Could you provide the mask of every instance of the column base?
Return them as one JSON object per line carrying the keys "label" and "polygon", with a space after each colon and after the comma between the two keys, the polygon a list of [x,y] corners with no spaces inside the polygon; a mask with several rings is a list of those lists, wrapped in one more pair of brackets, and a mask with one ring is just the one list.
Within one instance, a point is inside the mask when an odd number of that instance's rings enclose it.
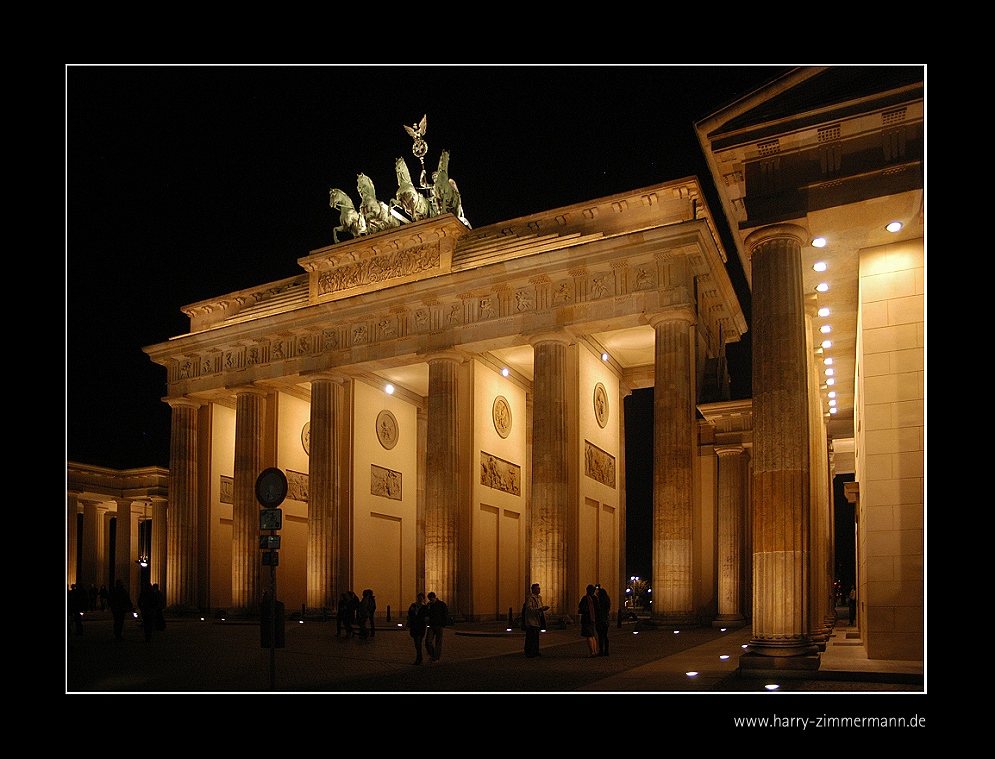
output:
{"label": "column base", "polygon": [[745,627],[747,623],[746,619],[740,615],[719,615],[712,621],[711,626],[714,628],[720,628],[739,629]]}
{"label": "column base", "polygon": [[817,650],[810,653],[795,655],[766,655],[748,651],[739,658],[739,676],[745,678],[790,677],[794,675],[803,676],[807,673],[818,670],[821,662],[821,658]]}
{"label": "column base", "polygon": [[701,626],[701,620],[693,615],[676,614],[672,615],[665,615],[653,616],[648,620],[644,620],[649,626],[666,628],[667,629],[686,629]]}

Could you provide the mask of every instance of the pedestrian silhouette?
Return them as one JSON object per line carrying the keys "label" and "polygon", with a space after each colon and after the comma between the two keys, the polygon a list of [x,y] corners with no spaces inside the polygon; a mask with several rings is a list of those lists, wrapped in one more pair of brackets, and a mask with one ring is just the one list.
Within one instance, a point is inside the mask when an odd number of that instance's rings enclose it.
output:
{"label": "pedestrian silhouette", "polygon": [[134,606],[129,594],[124,585],[122,580],[118,579],[115,584],[109,595],[109,603],[113,618],[114,637],[118,640],[123,640],[123,630],[126,613],[134,612]]}
{"label": "pedestrian silhouette", "polygon": [[428,612],[428,608],[425,602],[425,595],[419,592],[416,597],[416,601],[409,606],[407,617],[407,626],[415,647],[416,653],[416,659],[412,664],[421,665],[423,660],[422,649],[423,640],[425,636]]}

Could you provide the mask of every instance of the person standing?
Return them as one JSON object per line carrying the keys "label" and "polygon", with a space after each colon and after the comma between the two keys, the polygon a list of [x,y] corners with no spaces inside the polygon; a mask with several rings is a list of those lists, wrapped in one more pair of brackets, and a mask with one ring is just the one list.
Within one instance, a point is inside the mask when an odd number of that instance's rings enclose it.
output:
{"label": "person standing", "polygon": [[857,597],[855,585],[852,585],[848,597],[849,618],[849,623],[852,627],[855,624],[857,604]]}
{"label": "person standing", "polygon": [[150,584],[146,582],[143,587],[138,597],[138,606],[141,616],[145,642],[150,643],[157,623],[159,599],[157,593]]}
{"label": "person standing", "polygon": [[350,589],[347,593],[348,597],[346,618],[347,634],[346,638],[352,638],[355,632],[355,625],[360,606],[360,598]]}
{"label": "person standing", "polygon": [[[359,604],[358,619],[359,630],[361,639],[365,639],[375,636],[375,625],[374,616],[376,608],[376,602],[372,589],[364,589],[362,593],[362,597]],[[369,630],[367,630],[367,621],[369,624]]]}
{"label": "person standing", "polygon": [[444,629],[449,624],[449,614],[447,605],[432,592],[428,592],[427,629],[425,643],[425,649],[433,663],[441,658],[443,633]]}
{"label": "person standing", "polygon": [[588,659],[598,656],[596,621],[596,614],[597,600],[595,596],[596,586],[589,584],[586,589],[586,593],[579,602],[578,611],[581,623],[581,636],[587,639],[589,648]]}
{"label": "person standing", "polygon": [[609,656],[609,648],[608,635],[609,629],[611,601],[609,596],[604,588],[597,584],[596,589],[596,626],[598,641],[598,650],[599,656]]}
{"label": "person standing", "polygon": [[336,620],[337,628],[336,637],[340,637],[345,629],[348,637],[349,595],[344,592],[340,594],[337,606]]}
{"label": "person standing", "polygon": [[109,594],[109,603],[113,618],[114,635],[117,640],[123,640],[123,627],[126,614],[134,611],[134,606],[131,600],[128,592],[124,585],[122,580],[118,579]]}
{"label": "person standing", "polygon": [[82,622],[85,604],[85,591],[82,591],[74,582],[69,590],[67,603],[68,607],[69,627],[69,634],[76,633],[74,634],[83,635],[83,626]]}
{"label": "person standing", "polygon": [[525,628],[525,654],[529,659],[541,656],[540,649],[540,630],[545,627],[544,611],[549,609],[549,605],[544,605],[540,593],[541,589],[539,583],[535,583],[530,587],[530,592],[523,607],[523,624]]}
{"label": "person standing", "polygon": [[425,601],[425,595],[422,593],[418,593],[415,601],[409,607],[407,615],[407,625],[410,635],[413,640],[416,651],[416,660],[412,663],[415,665],[421,665],[423,660],[423,640],[425,636],[428,611]]}

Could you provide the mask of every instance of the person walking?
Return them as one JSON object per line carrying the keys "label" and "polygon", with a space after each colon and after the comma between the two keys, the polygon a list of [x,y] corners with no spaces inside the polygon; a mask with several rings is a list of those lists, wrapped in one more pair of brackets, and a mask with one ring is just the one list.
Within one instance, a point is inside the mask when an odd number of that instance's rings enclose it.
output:
{"label": "person walking", "polygon": [[432,662],[438,661],[441,657],[444,628],[449,624],[449,614],[447,605],[432,592],[427,595],[428,602],[427,625],[425,648]]}
{"label": "person walking", "polygon": [[415,665],[421,665],[423,660],[423,641],[425,636],[428,611],[425,601],[425,595],[422,593],[418,593],[415,601],[409,607],[407,615],[407,625],[410,635],[413,640],[416,652],[416,660],[412,663]]}
{"label": "person walking", "polygon": [[609,595],[599,583],[596,587],[596,626],[598,641],[598,652],[599,656],[609,656],[609,646],[608,635],[610,624],[610,613],[611,603]]}
{"label": "person walking", "polygon": [[530,589],[530,593],[526,599],[522,612],[523,624],[526,633],[525,642],[525,654],[527,658],[533,658],[541,656],[540,650],[540,630],[545,627],[544,612],[551,607],[544,605],[540,594],[541,588],[539,583],[534,583]]}
{"label": "person walking", "polygon": [[114,622],[113,623],[114,635],[117,640],[123,640],[123,627],[126,614],[134,611],[134,606],[127,590],[124,585],[122,580],[118,579],[109,594],[109,604],[112,614]]}
{"label": "person walking", "polygon": [[586,589],[586,593],[579,602],[578,611],[581,623],[581,637],[587,638],[589,649],[588,659],[598,656],[596,621],[596,610],[597,602],[595,594],[595,585],[589,584]]}

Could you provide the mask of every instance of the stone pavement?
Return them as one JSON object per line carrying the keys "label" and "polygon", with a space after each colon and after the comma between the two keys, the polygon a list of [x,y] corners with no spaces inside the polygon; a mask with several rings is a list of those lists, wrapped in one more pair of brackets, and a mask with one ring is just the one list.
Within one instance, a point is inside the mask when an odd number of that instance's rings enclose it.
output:
{"label": "stone pavement", "polygon": [[139,620],[127,620],[123,640],[114,640],[109,613],[86,614],[83,635],[66,637],[65,689],[67,694],[314,693],[398,694],[413,693],[739,693],[786,692],[846,693],[855,691],[925,693],[923,663],[868,661],[853,628],[836,626],[817,671],[774,679],[739,676],[738,660],[750,640],[750,628],[721,630],[705,627],[678,631],[630,623],[611,627],[609,657],[587,658],[587,642],[579,636],[579,626],[543,633],[540,658],[528,660],[523,655],[524,634],[498,623],[460,624],[446,630],[441,661],[414,666],[414,644],[404,628],[382,623],[373,639],[336,637],[334,622],[287,620],[284,630],[285,646],[273,649],[261,646],[260,624],[169,617],[166,631],[156,632],[150,644],[145,642]]}

